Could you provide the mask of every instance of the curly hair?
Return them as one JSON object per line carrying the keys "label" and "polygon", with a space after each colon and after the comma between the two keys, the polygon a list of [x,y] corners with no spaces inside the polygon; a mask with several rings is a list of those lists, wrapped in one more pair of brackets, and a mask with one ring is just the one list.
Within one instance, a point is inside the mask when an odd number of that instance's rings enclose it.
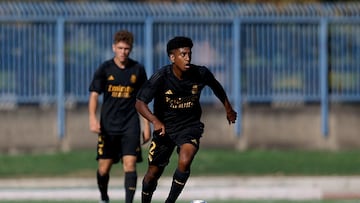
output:
{"label": "curly hair", "polygon": [[187,37],[179,36],[178,36],[168,41],[167,46],[167,52],[170,57],[171,51],[175,49],[187,47],[191,48],[193,47],[193,43],[191,39]]}
{"label": "curly hair", "polygon": [[134,37],[132,33],[126,30],[121,30],[119,31],[118,31],[114,34],[113,43],[116,44],[121,41],[126,43],[130,45],[131,46],[133,45]]}

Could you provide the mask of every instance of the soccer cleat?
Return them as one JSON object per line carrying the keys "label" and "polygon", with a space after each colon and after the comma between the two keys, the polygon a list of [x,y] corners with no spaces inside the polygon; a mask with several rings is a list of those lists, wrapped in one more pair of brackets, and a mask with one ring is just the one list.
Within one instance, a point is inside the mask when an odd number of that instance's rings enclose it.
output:
{"label": "soccer cleat", "polygon": [[108,200],[100,200],[99,203],[110,203],[110,201]]}

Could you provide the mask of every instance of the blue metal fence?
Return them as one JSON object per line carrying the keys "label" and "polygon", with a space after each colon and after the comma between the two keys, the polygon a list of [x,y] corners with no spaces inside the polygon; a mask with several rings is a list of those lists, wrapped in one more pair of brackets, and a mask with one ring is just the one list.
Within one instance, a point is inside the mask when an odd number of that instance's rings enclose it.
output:
{"label": "blue metal fence", "polygon": [[[169,63],[165,50],[167,40],[176,35],[186,35],[194,39],[193,58],[194,63],[208,66],[224,86],[240,115],[240,119],[236,126],[236,133],[241,134],[241,105],[245,102],[264,102],[285,101],[320,102],[322,111],[322,133],[327,135],[328,103],[332,101],[360,102],[360,72],[358,56],[360,52],[360,42],[358,38],[360,25],[360,7],[358,3],[336,4],[275,5],[269,4],[181,4],[97,3],[0,3],[0,102],[33,103],[56,102],[58,106],[59,136],[64,136],[64,103],[70,99],[76,102],[88,102],[88,87],[93,73],[101,62],[112,57],[111,45],[113,33],[120,29],[127,29],[135,34],[135,42],[132,57],[144,64],[150,76],[157,68]],[[216,99],[207,88],[202,96],[202,102],[212,103]]]}

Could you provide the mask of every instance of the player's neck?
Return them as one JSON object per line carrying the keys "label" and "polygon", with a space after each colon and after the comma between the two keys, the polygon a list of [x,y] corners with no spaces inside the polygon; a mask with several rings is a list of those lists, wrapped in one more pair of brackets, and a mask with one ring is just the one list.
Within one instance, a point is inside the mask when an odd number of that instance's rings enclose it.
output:
{"label": "player's neck", "polygon": [[182,71],[178,69],[173,66],[172,69],[172,73],[173,71],[174,76],[180,80],[184,79],[183,78],[183,72]]}
{"label": "player's neck", "polygon": [[113,58],[115,59],[113,59],[116,65],[121,69],[125,69],[126,67],[126,63],[127,65],[128,60],[127,60],[123,62],[118,59],[115,57]]}

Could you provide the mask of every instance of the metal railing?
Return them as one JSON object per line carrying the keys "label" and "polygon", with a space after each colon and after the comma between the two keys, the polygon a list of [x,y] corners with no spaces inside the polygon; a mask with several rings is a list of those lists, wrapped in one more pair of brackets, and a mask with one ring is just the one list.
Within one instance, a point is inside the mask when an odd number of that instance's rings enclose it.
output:
{"label": "metal railing", "polygon": [[[167,4],[111,3],[89,3],[85,4],[57,3],[0,3],[0,102],[23,104],[32,103],[58,103],[59,138],[64,135],[64,104],[68,101],[86,103],[88,98],[88,87],[93,73],[101,62],[112,57],[111,45],[114,32],[120,29],[127,29],[135,34],[135,42],[132,57],[145,65],[148,75],[169,62],[165,50],[167,40],[176,35],[186,35],[194,40],[193,55],[193,63],[205,65],[210,68],[225,88],[239,113],[239,121],[236,126],[236,133],[241,134],[241,105],[246,102],[252,103],[275,102],[320,102],[322,111],[322,131],[325,136],[328,132],[328,103],[332,101],[353,102],[360,102],[360,63],[357,57],[360,52],[360,42],[358,38],[360,27],[359,4],[339,4],[289,5],[281,7],[269,4],[254,5],[232,4]],[[208,103],[215,102],[215,98],[208,88],[204,90],[201,102]]]}

